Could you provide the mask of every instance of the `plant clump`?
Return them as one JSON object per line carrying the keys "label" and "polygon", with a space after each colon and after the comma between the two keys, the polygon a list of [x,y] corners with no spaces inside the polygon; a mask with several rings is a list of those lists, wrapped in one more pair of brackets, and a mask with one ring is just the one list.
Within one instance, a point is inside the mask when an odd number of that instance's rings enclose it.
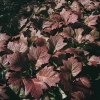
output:
{"label": "plant clump", "polygon": [[[11,33],[8,30],[8,28],[4,28],[6,26],[2,26],[0,32],[0,100],[35,100],[33,99],[40,100],[99,100],[100,96],[99,95],[100,91],[98,91],[100,80],[100,4],[99,0],[47,0],[41,1],[34,0],[24,5],[23,5],[19,11],[10,22],[12,27],[16,21],[17,28],[13,31],[11,26],[9,29],[12,30]],[[16,31],[15,33],[12,32]]]}

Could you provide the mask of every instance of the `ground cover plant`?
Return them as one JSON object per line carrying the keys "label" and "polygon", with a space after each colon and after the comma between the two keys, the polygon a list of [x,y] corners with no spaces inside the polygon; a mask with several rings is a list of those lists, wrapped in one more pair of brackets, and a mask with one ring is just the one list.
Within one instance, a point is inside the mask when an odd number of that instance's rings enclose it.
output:
{"label": "ground cover plant", "polygon": [[[47,0],[41,1],[29,0],[31,1],[21,6],[21,9],[14,13],[11,18],[9,16],[9,21],[5,22],[1,21],[0,28],[0,100],[100,100],[100,4],[99,0]],[[5,18],[5,14],[0,16],[1,19]],[[7,16],[11,14],[8,11]]]}

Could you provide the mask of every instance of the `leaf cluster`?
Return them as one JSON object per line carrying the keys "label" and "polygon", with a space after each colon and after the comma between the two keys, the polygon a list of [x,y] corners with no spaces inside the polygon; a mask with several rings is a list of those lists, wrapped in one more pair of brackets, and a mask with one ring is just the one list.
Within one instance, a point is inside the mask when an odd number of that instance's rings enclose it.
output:
{"label": "leaf cluster", "polygon": [[[16,100],[24,99],[37,100],[92,100],[98,100],[97,94],[99,97],[98,93],[98,85],[100,82],[100,31],[99,27],[100,21],[100,16],[99,12],[100,6],[100,2],[95,0],[68,0],[70,1],[64,0],[45,0],[44,2],[36,1],[32,1],[32,2],[22,6],[17,16],[16,15],[13,19],[9,17],[10,19],[10,25],[7,21],[9,28],[9,33],[7,28],[4,29],[4,26],[2,26],[0,36],[0,100],[5,99],[12,100],[16,97]],[[14,26],[14,30],[15,31],[10,27]],[[7,91],[11,91],[12,95]],[[18,30],[15,29],[18,28]]]}

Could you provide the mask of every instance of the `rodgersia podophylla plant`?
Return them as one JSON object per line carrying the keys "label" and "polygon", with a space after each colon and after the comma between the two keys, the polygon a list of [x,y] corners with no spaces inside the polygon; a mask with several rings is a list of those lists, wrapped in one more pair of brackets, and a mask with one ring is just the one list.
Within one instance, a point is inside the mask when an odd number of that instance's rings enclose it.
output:
{"label": "rodgersia podophylla plant", "polygon": [[[99,0],[44,0],[44,2],[37,1],[33,1],[24,6],[20,9],[19,14],[16,14],[16,18],[18,23],[19,23],[18,27],[19,31],[18,35],[10,34],[1,31],[0,36],[0,100],[99,100],[100,87],[98,86],[100,82],[100,24],[100,4]],[[15,19],[11,19],[13,23]],[[26,16],[27,13],[31,16]]]}

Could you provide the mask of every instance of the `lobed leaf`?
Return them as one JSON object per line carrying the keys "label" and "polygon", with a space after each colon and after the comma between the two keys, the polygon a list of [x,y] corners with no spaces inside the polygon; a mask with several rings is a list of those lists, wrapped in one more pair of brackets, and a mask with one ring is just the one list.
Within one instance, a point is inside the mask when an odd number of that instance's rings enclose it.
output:
{"label": "lobed leaf", "polygon": [[48,50],[45,46],[34,48],[36,47],[31,46],[28,54],[28,58],[35,63],[36,67],[37,70],[42,64],[44,64],[48,63],[50,58],[50,54],[48,54]]}
{"label": "lobed leaf", "polygon": [[70,71],[73,77],[74,77],[79,74],[82,70],[82,63],[77,61],[75,58],[71,57],[72,58],[68,58],[67,62],[66,60],[63,60],[63,63],[64,67],[61,67],[67,71]]}
{"label": "lobed leaf", "polygon": [[58,83],[60,79],[59,76],[59,74],[55,71],[53,71],[54,67],[52,66],[46,67],[48,66],[45,67],[36,74],[38,80],[39,78],[40,81],[44,81],[42,82],[46,83],[51,87],[52,86],[56,86],[56,83]]}
{"label": "lobed leaf", "polygon": [[67,43],[62,42],[64,41],[64,40],[62,36],[58,35],[56,36],[51,36],[49,40],[48,39],[49,45],[48,46],[49,50],[55,52],[61,50]]}
{"label": "lobed leaf", "polygon": [[20,71],[21,69],[26,67],[27,65],[27,63],[25,57],[19,52],[15,52],[15,53],[7,55],[7,59],[10,64],[10,69],[16,71]]}
{"label": "lobed leaf", "polygon": [[43,96],[43,89],[47,89],[47,87],[45,83],[41,81],[37,80],[39,79],[33,78],[27,78],[29,79],[24,78],[23,81],[23,82],[25,86],[25,95],[28,95],[30,92],[33,98],[34,96],[34,98],[39,99],[42,94]]}

